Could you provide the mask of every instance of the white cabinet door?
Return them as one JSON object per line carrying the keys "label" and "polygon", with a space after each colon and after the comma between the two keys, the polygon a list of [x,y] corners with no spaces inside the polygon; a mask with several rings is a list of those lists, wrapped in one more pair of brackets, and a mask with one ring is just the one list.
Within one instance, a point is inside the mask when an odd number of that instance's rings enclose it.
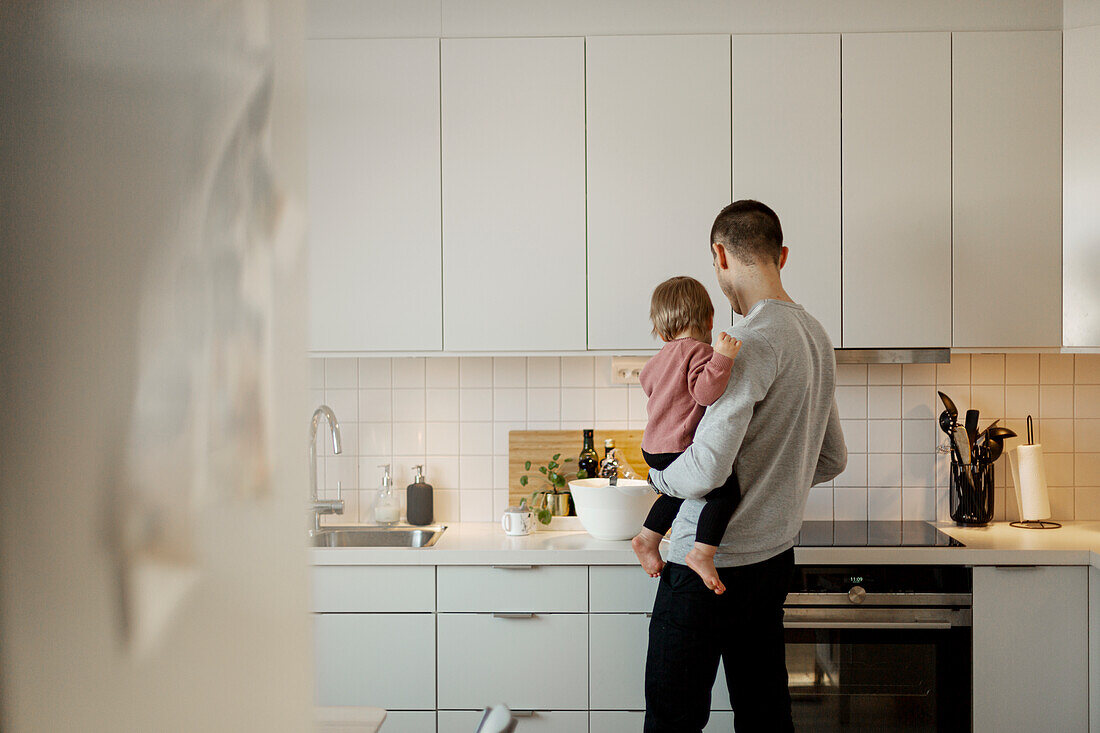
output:
{"label": "white cabinet door", "polygon": [[950,35],[946,33],[872,34],[843,35],[842,43],[842,198],[843,346],[852,348],[899,347],[948,347],[951,343],[951,149]]}
{"label": "white cabinet door", "polygon": [[1100,73],[1100,26],[1064,30],[1064,145],[1063,149],[1064,183],[1063,223],[1064,227],[1063,277],[1064,283],[1063,322],[1065,347],[1100,347],[1100,204]]}
{"label": "white cabinet door", "polygon": [[556,566],[552,565],[516,566],[503,565],[490,567],[476,566],[440,566],[437,570],[438,610],[442,612],[510,612],[558,613],[569,612],[585,613],[588,609],[587,585],[589,568],[580,566]]}
{"label": "white cabinet door", "polygon": [[715,330],[730,326],[731,310],[715,279],[709,247],[709,232],[715,216],[731,199],[730,37],[724,36],[588,37],[586,44],[588,256],[588,349],[657,349],[661,344],[650,334],[649,305],[654,286],[674,275],[692,275],[707,287],[715,307]]}
{"label": "white cabinet door", "polygon": [[1061,63],[1062,33],[1055,31],[953,33],[952,92],[953,347],[1058,347],[1062,344],[1061,217]]}
{"label": "white cabinet door", "polygon": [[440,350],[442,342],[438,41],[433,39],[397,40],[354,40],[316,40],[307,42],[307,86],[310,301],[310,348],[315,351]]}
{"label": "white cabinet door", "polygon": [[491,703],[502,702],[515,709],[554,710],[588,710],[588,681],[586,675],[588,647],[588,616],[584,614],[537,614],[519,618],[499,617],[488,614],[442,614],[437,614],[438,636],[438,700],[440,709],[479,709]]}
{"label": "white cabinet door", "polygon": [[319,613],[399,613],[432,613],[435,609],[435,566],[390,566],[334,565],[330,566],[314,566],[311,571],[312,585],[313,611]]}
{"label": "white cabinet door", "polygon": [[435,624],[433,614],[315,614],[315,639],[316,691],[318,704],[328,706],[372,706],[387,709],[432,710],[436,708],[432,669],[435,650]]}
{"label": "white cabinet door", "polygon": [[973,573],[973,632],[974,732],[1001,731],[1085,731],[1088,727],[1088,567],[975,567]]}
{"label": "white cabinet door", "polygon": [[[514,710],[517,721],[516,733],[585,733],[588,729],[588,713],[581,711],[546,711]],[[484,711],[440,711],[439,716],[439,733],[475,733]]]}
{"label": "white cabinet door", "polygon": [[737,35],[733,37],[733,198],[759,200],[774,209],[781,220],[785,245],[791,249],[782,277],[787,292],[821,322],[835,345],[841,345],[841,131],[840,36],[835,34],[804,35]]}
{"label": "white cabinet door", "polygon": [[449,351],[500,350],[585,350],[585,239],[584,38],[514,38],[510,39],[443,39],[441,68],[444,286],[444,346]]}

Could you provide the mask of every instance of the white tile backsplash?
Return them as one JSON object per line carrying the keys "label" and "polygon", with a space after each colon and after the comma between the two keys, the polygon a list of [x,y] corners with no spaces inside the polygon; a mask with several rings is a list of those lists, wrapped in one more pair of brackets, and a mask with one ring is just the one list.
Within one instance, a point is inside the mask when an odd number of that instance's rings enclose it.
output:
{"label": "white tile backsplash", "polygon": [[[646,399],[639,386],[612,385],[609,357],[540,357],[317,358],[310,363],[310,399],[333,407],[341,424],[345,452],[334,457],[327,435],[319,448],[318,484],[328,493],[341,481],[351,514],[334,521],[369,521],[374,492],[380,483],[378,464],[390,462],[399,491],[411,480],[411,464],[425,463],[429,482],[435,485],[437,521],[495,521],[507,503],[508,432],[527,429],[644,428]],[[1100,518],[1100,355],[977,354],[955,355],[951,365],[838,365],[837,399],[849,452],[848,469],[832,483],[812,489],[805,517],[817,519],[904,519],[947,517],[947,456],[935,454],[944,437],[935,423],[942,408],[936,389],[946,392],[963,412],[972,405],[981,411],[980,428],[997,418],[1023,436],[1025,416],[1034,415],[1038,440],[1044,444],[1054,518]],[[996,517],[1014,519],[1015,499],[1004,458],[997,465]]]}

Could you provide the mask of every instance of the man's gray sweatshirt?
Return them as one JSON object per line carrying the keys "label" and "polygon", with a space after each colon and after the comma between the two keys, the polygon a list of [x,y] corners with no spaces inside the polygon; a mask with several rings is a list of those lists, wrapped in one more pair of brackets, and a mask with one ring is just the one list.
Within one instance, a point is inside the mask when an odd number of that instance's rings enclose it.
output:
{"label": "man's gray sweatshirt", "polygon": [[696,430],[692,445],[664,471],[650,470],[651,481],[662,493],[686,499],[673,525],[669,561],[683,564],[693,543],[704,496],[736,472],[742,495],[714,559],[717,567],[739,566],[763,561],[793,546],[802,522],[804,508],[811,486],[833,479],[844,470],[848,458],[835,400],[835,358],[831,341],[819,322],[800,306],[789,302],[769,299],[758,302],[746,317],[726,331],[742,342],[725,393],[707,409]]}

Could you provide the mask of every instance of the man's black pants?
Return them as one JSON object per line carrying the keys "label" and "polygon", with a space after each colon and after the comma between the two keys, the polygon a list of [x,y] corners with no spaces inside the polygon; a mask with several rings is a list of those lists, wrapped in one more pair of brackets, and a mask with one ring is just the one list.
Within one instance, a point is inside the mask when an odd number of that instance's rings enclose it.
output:
{"label": "man's black pants", "polygon": [[698,733],[709,720],[710,697],[720,658],[723,660],[736,733],[793,731],[781,611],[793,575],[794,553],[792,548],[763,562],[741,567],[719,568],[719,575],[728,590],[720,596],[708,589],[696,573],[684,565],[668,563],[662,573],[650,624],[645,686],[646,702],[645,733]]}

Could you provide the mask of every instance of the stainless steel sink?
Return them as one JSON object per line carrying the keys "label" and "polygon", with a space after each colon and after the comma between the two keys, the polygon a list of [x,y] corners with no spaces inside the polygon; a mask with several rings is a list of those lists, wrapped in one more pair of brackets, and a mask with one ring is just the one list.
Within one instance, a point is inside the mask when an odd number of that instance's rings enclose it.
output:
{"label": "stainless steel sink", "polygon": [[406,547],[417,548],[430,547],[436,543],[446,529],[445,525],[418,527],[405,526],[397,527],[333,527],[310,532],[311,544],[315,547]]}

